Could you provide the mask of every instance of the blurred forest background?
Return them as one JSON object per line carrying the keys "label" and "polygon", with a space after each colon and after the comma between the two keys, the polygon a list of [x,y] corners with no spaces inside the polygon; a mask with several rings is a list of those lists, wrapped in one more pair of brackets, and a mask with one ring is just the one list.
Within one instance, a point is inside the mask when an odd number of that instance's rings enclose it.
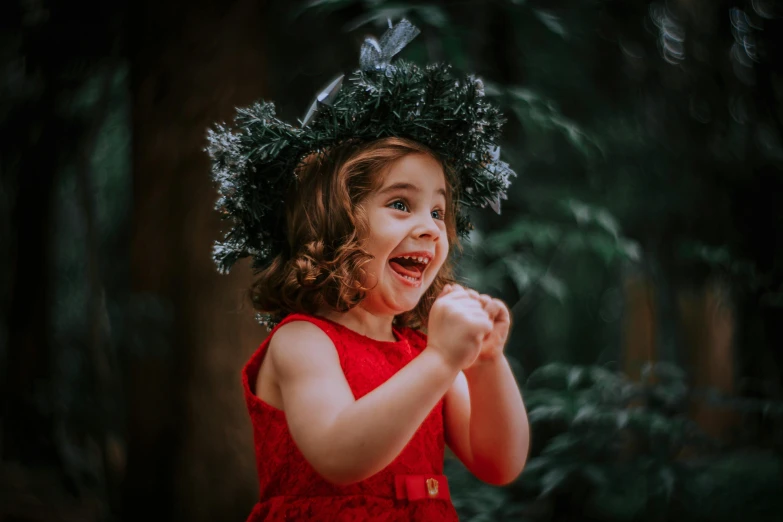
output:
{"label": "blurred forest background", "polygon": [[189,0],[123,2],[8,0],[0,17],[0,113],[5,129],[0,164],[0,521],[244,520],[255,501],[256,487],[251,431],[240,392],[239,369],[266,334],[243,297],[253,277],[246,264],[221,277],[212,264],[210,247],[221,231],[205,152],[207,126],[260,98],[278,101],[278,115],[291,122],[303,117],[316,92],[337,74],[357,68],[359,44],[367,34],[381,35],[389,18],[407,17],[423,30],[401,57],[422,63],[442,60],[480,76],[509,119],[502,151],[518,174],[501,215],[475,211],[477,227],[462,257],[460,277],[470,286],[502,298],[512,307],[514,326],[508,350],[523,389],[533,429],[533,451],[527,469],[516,483],[500,489],[477,483],[453,458],[446,461],[455,503],[463,521],[774,521],[783,517],[783,38],[782,3],[769,0],[548,0],[440,1],[328,0],[289,2]]}

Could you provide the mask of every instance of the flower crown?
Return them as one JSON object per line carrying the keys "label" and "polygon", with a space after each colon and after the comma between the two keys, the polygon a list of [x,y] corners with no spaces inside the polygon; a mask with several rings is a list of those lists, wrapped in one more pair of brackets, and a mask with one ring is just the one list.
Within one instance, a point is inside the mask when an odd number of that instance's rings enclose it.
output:
{"label": "flower crown", "polygon": [[233,225],[213,249],[213,258],[220,272],[226,274],[238,259],[251,256],[254,270],[266,267],[286,247],[285,196],[295,179],[295,170],[304,158],[315,152],[327,152],[339,144],[350,142],[368,142],[387,137],[404,137],[426,145],[443,161],[455,191],[455,208],[458,234],[464,238],[472,228],[468,216],[461,211],[462,207],[492,207],[498,214],[513,172],[499,157],[498,140],[504,120],[498,109],[485,100],[482,80],[472,76],[454,76],[449,65],[435,64],[423,68],[401,60],[391,63],[391,59],[419,34],[419,30],[405,19],[389,28],[379,40],[368,37],[361,47],[360,68],[353,73],[345,86],[341,75],[319,93],[300,126],[293,126],[276,118],[274,104],[260,101],[247,108],[238,108],[233,127],[218,123],[209,129],[207,151],[212,161],[212,176],[220,196],[214,208]]}

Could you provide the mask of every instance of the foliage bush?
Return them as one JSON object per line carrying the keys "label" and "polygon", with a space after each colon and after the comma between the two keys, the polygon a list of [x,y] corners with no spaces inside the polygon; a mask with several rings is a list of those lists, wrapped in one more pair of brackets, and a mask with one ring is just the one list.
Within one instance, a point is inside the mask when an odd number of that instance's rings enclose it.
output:
{"label": "foliage bush", "polygon": [[742,450],[727,452],[720,443],[704,434],[687,415],[693,393],[686,383],[684,372],[672,365],[661,364],[645,367],[641,383],[632,382],[623,375],[599,366],[576,366],[554,363],[540,368],[529,376],[523,391],[531,424],[532,442],[531,456],[523,473],[515,483],[502,489],[484,485],[472,478],[463,467],[452,461],[447,468],[452,478],[456,506],[463,521],[506,520],[550,521],[571,520],[627,521],[712,520],[770,520],[783,506],[779,498],[769,494],[781,488],[780,459],[775,454]]}

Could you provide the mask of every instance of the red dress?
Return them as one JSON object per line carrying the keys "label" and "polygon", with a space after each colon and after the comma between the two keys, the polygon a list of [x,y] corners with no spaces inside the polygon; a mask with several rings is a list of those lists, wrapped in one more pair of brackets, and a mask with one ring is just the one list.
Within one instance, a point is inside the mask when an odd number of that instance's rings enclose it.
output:
{"label": "red dress", "polygon": [[443,474],[444,451],[443,400],[439,401],[398,457],[383,470],[363,481],[346,486],[337,486],[322,478],[305,459],[295,444],[289,432],[284,412],[264,402],[254,394],[254,386],[265,351],[277,328],[291,321],[300,320],[309,321],[323,330],[335,345],[345,377],[355,397],[360,398],[383,383],[420,353],[426,347],[426,335],[409,328],[393,328],[397,342],[387,342],[371,339],[339,324],[323,318],[300,314],[293,314],[288,316],[275,328],[251,357],[242,372],[244,394],[253,426],[257,469],[259,478],[259,501],[252,510],[247,522],[294,520],[309,521],[457,521],[457,514],[450,500],[447,482]]}

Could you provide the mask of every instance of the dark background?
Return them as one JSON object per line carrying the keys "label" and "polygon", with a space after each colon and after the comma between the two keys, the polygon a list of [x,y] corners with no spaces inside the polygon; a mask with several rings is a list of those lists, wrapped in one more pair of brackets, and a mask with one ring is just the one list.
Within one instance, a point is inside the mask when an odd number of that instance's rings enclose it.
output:
{"label": "dark background", "polygon": [[478,484],[450,457],[446,465],[461,520],[599,521],[778,520],[783,509],[783,349],[783,210],[782,3],[769,0],[400,2],[341,0],[306,2],[221,1],[115,2],[8,0],[0,12],[0,113],[4,126],[0,164],[0,520],[244,520],[255,501],[257,487],[251,433],[238,382],[240,367],[265,336],[243,294],[253,278],[246,262],[225,277],[216,273],[210,251],[221,230],[205,151],[207,126],[260,98],[276,100],[279,116],[292,123],[303,116],[317,91],[336,75],[356,69],[362,38],[383,33],[387,18],[407,17],[423,30],[401,57],[421,63],[443,61],[484,78],[488,93],[508,116],[502,154],[518,173],[501,214],[473,212],[477,227],[459,264],[465,284],[503,299],[512,307],[514,328],[507,348],[529,408],[534,446],[528,468],[514,484],[501,489]]}

